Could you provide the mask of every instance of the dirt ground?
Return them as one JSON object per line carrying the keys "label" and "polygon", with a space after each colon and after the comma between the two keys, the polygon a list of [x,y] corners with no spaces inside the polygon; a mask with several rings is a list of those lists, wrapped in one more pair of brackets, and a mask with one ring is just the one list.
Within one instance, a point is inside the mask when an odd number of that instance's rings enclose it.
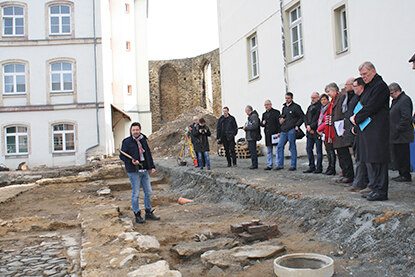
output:
{"label": "dirt ground", "polygon": [[[67,246],[61,238],[69,237],[76,241],[72,246],[76,249],[82,249],[82,223],[79,218],[80,214],[84,208],[92,203],[96,208],[96,213],[100,214],[100,205],[111,203],[119,208],[120,216],[132,221],[132,214],[130,200],[130,191],[128,187],[128,179],[118,179],[108,180],[108,185],[117,184],[109,197],[98,197],[96,191],[103,185],[94,183],[80,183],[54,184],[37,187],[31,190],[20,194],[14,198],[0,205],[0,221],[2,235],[0,242],[0,252],[5,255],[7,251],[15,251],[21,260],[0,260],[0,276],[35,276],[45,270],[49,264],[38,261],[37,265],[41,271],[27,271],[33,264],[25,264],[25,260],[36,257],[35,252],[26,254],[30,249],[39,245],[48,243],[60,245],[60,251],[54,252],[56,256],[49,257],[61,262],[61,267],[52,267],[52,276],[81,276],[80,261],[74,257],[71,261]],[[194,241],[195,235],[202,234],[229,235],[231,224],[244,222],[259,218],[264,221],[273,221],[261,212],[247,210],[229,203],[218,203],[196,202],[184,205],[178,205],[177,198],[181,196],[170,190],[169,184],[161,182],[158,178],[158,183],[153,185],[153,206],[156,214],[163,219],[159,222],[148,222],[143,225],[133,224],[133,230],[145,235],[155,236],[160,243],[160,250],[158,254],[170,264],[170,268],[179,270],[183,276],[207,276],[209,270],[197,257],[189,260],[180,259],[171,249],[174,244],[185,241]],[[279,238],[286,248],[286,253],[297,252],[317,252],[327,254],[336,250],[334,245],[317,241],[310,236],[279,222],[281,234]],[[244,269],[225,270],[227,276],[274,276],[272,263],[273,259],[259,260]],[[337,276],[346,276],[345,264],[341,260],[336,266]],[[106,272],[109,276],[125,276],[119,272],[108,268]],[[53,271],[62,268],[68,272],[63,275]],[[9,266],[12,262],[17,263],[17,267]],[[123,245],[114,245],[115,248]],[[47,250],[37,249],[41,252]]]}

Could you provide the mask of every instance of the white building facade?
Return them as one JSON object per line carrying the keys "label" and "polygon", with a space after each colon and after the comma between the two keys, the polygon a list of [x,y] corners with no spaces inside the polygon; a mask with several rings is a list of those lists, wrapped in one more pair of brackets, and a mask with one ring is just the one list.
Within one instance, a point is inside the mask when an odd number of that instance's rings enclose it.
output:
{"label": "white building facade", "polygon": [[408,61],[415,51],[415,37],[413,33],[413,18],[412,13],[415,9],[415,1],[409,0],[392,1],[386,0],[329,0],[325,1],[305,0],[263,0],[259,1],[241,0],[218,0],[222,94],[223,105],[230,107],[230,113],[235,115],[240,126],[247,120],[244,111],[246,105],[251,105],[261,114],[264,110],[264,100],[269,99],[273,102],[273,107],[281,111],[285,92],[290,91],[294,93],[294,101],[301,105],[304,113],[310,103],[310,94],[315,91],[323,94],[325,85],[335,81],[341,88],[349,77],[359,77],[358,66],[365,61],[372,61],[386,83],[396,82],[400,84],[404,91],[415,100],[415,75]]}
{"label": "white building facade", "polygon": [[0,1],[1,16],[0,59],[0,126],[1,130],[0,145],[0,163],[14,169],[20,162],[27,162],[29,166],[47,165],[52,166],[84,164],[88,155],[110,155],[114,153],[121,138],[128,135],[128,125],[133,121],[141,121],[144,132],[151,133],[151,117],[148,96],[148,75],[145,71],[148,65],[145,43],[146,39],[147,1],[143,0],[127,0],[123,1],[107,0],[85,0],[63,1],[24,0],[20,1]]}

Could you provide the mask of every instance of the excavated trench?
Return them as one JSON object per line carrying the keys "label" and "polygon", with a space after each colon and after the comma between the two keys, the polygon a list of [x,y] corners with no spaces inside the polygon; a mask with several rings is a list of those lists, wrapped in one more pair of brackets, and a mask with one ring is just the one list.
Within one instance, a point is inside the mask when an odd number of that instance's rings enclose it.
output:
{"label": "excavated trench", "polygon": [[[172,275],[176,269],[184,276],[273,276],[273,259],[284,254],[310,252],[331,256],[335,262],[335,276],[414,276],[414,218],[412,212],[395,212],[348,204],[341,199],[325,196],[307,195],[290,191],[284,191],[281,187],[261,185],[251,182],[249,178],[238,178],[220,170],[202,171],[187,167],[180,167],[168,161],[158,161],[159,174],[152,177],[153,196],[152,203],[156,213],[162,220],[141,225],[133,222],[130,200],[130,186],[122,166],[102,176],[92,172],[87,179],[85,171],[80,173],[78,178],[41,180],[43,183],[0,203],[0,276],[125,276],[141,266],[163,260],[168,261]],[[248,242],[241,240],[231,232],[231,225],[254,220],[277,225],[280,233],[269,240]],[[180,205],[176,202],[179,197],[194,199],[193,203]],[[258,249],[263,249],[267,252],[258,256]],[[111,193],[97,193],[109,188]],[[137,240],[148,240],[140,244]]]}

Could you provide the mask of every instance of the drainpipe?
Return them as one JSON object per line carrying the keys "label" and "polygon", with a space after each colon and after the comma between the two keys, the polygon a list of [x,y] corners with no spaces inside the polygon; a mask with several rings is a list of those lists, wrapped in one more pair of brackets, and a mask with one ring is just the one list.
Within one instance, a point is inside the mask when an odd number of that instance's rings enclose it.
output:
{"label": "drainpipe", "polygon": [[284,79],[286,92],[290,91],[289,90],[289,87],[287,75],[287,64],[286,55],[285,38],[284,27],[283,8],[283,0],[280,0],[280,6],[281,24],[281,29],[282,47],[283,52],[284,68]]}
{"label": "drainpipe", "polygon": [[98,100],[97,79],[97,49],[96,24],[96,15],[95,4],[95,0],[92,0],[93,8],[93,42],[94,64],[94,81],[95,99],[96,121],[96,130],[97,142],[95,145],[88,147],[85,151],[85,163],[87,160],[87,155],[88,151],[100,145],[99,123],[99,107]]}

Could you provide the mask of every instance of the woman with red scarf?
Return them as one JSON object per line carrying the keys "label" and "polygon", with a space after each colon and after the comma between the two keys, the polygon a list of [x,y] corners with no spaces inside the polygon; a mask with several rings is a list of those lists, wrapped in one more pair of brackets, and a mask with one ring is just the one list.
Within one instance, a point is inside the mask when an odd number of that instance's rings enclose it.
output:
{"label": "woman with red scarf", "polygon": [[332,105],[327,94],[323,94],[319,97],[322,105],[318,121],[318,127],[317,131],[321,137],[324,143],[327,155],[328,161],[328,166],[326,172],[323,174],[330,175],[336,175],[335,165],[336,167],[336,155],[333,146],[333,129],[331,117],[332,111]]}

